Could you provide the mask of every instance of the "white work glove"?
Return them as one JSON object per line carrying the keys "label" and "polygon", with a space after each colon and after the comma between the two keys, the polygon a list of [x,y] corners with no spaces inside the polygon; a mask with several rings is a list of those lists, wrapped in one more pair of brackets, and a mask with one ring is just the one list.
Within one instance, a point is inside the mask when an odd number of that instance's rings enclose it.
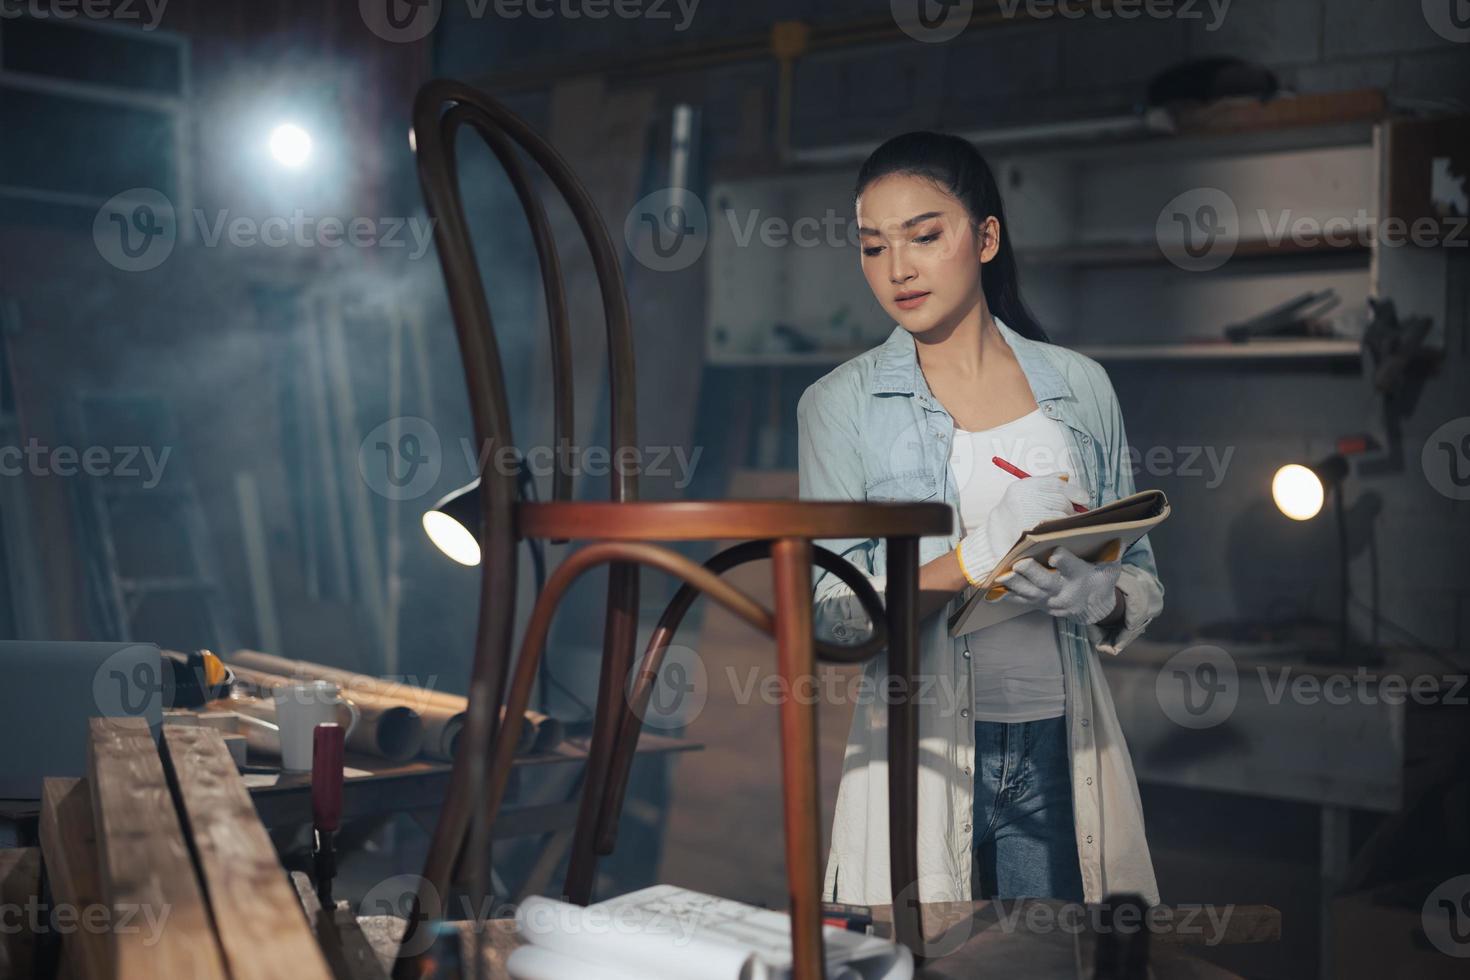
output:
{"label": "white work glove", "polygon": [[1073,502],[1085,506],[1089,503],[1084,492],[1067,481],[1065,473],[1021,478],[1008,485],[1000,499],[985,519],[962,539],[958,547],[959,561],[971,586],[980,583],[1024,533],[1043,521],[1073,515]]}
{"label": "white work glove", "polygon": [[1006,586],[1009,594],[1000,601],[1022,601],[1045,608],[1052,616],[1076,618],[1087,624],[1097,623],[1112,613],[1117,601],[1115,589],[1121,570],[1121,560],[1090,563],[1064,547],[1058,546],[1044,565],[1029,557],[1016,562],[1011,571],[997,580],[997,584]]}

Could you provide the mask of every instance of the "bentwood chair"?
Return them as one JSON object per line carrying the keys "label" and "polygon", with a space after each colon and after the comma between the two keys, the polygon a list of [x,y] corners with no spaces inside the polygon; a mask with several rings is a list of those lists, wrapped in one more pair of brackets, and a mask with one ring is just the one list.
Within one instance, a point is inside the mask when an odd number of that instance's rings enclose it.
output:
{"label": "bentwood chair", "polygon": [[[574,903],[590,902],[597,855],[610,853],[642,716],[665,650],[693,599],[703,593],[775,640],[779,673],[788,684],[815,671],[814,658],[854,664],[887,650],[888,668],[903,692],[916,689],[918,538],[951,531],[952,509],[942,504],[763,501],[640,502],[636,471],[615,466],[607,502],[572,502],[570,472],[555,472],[550,502],[520,502],[515,475],[488,468],[480,475],[482,580],[467,720],[401,952],[408,952],[416,922],[437,917],[432,904],[447,894],[454,869],[463,856],[474,907],[480,910],[491,831],[505,791],[516,741],[555,608],[574,580],[592,567],[609,564],[604,647],[593,730],[565,892]],[[551,329],[554,439],[566,446],[573,415],[570,334],[557,247],[517,147],[537,164],[568,203],[592,256],[604,310],[610,363],[612,452],[636,446],[634,371],[629,315],[617,253],[587,191],[553,147],[498,102],[464,84],[439,79],[420,89],[414,110],[418,173],[434,229],[465,372],[477,445],[513,445],[506,390],[496,337],[465,219],[453,149],[457,133],[467,125],[484,138],[513,185],[533,233]],[[780,706],[784,827],[792,922],[794,977],[817,980],[825,975],[820,922],[820,838],[814,706],[789,698]],[[896,896],[916,883],[917,705],[895,697],[890,710],[891,875]],[[858,645],[833,645],[813,637],[812,562],[850,583],[870,616],[873,635]],[[518,542],[522,539],[587,542],[555,568],[533,608],[507,690],[515,609]],[[684,580],[649,641],[630,696],[623,686],[633,668],[639,572],[645,564]],[[887,540],[888,572],[884,602],[851,565],[813,540],[873,536]],[[773,563],[774,610],[769,610],[719,577],[731,567],[766,557]],[[700,565],[654,541],[742,541]],[[919,952],[918,903],[895,908],[897,939]],[[399,976],[413,974],[410,956],[399,959]]]}

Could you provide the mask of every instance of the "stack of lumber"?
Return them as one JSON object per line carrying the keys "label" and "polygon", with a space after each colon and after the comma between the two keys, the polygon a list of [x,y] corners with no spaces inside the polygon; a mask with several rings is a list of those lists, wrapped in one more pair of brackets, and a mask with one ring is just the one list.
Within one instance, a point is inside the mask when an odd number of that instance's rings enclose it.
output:
{"label": "stack of lumber", "polygon": [[45,780],[39,825],[40,848],[0,851],[0,886],[6,901],[23,902],[28,895],[52,914],[27,936],[7,936],[0,976],[49,975],[46,960],[54,962],[56,975],[81,980],[183,978],[194,980],[329,980],[343,972],[323,954],[322,943],[257,814],[221,732],[209,726],[164,725],[158,740],[142,718],[93,718],[90,723],[87,777]]}

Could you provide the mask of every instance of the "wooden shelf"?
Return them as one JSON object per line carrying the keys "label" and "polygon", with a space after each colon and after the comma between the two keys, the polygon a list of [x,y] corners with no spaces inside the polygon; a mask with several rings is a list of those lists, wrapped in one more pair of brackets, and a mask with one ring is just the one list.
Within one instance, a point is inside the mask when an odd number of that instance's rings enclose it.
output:
{"label": "wooden shelf", "polygon": [[[1371,143],[1374,124],[1388,117],[1387,100],[1382,90],[1368,89],[1280,96],[1266,102],[1244,99],[1230,99],[1197,108],[1154,109],[1150,112],[1170,117],[1166,124],[1142,115],[1114,118],[1115,125],[1092,138],[1007,138],[1007,133],[1029,127],[1014,126],[964,132],[989,157],[1061,157],[1087,160],[1124,159],[1147,153],[1150,159],[1230,156]],[[777,179],[798,174],[848,174],[879,142],[871,140],[844,144],[797,147],[788,161],[771,156],[728,162],[716,174],[716,180]],[[1085,118],[1050,121],[1028,128],[1042,130],[1107,124],[1107,119]]]}
{"label": "wooden shelf", "polygon": [[1072,349],[1100,361],[1113,360],[1211,360],[1216,361],[1239,360],[1310,359],[1358,362],[1361,356],[1361,342],[1352,338],[1334,339],[1262,339],[1240,344],[1222,341],[1189,343],[1080,346]]}
{"label": "wooden shelf", "polygon": [[[1120,242],[1085,245],[1017,249],[1017,257],[1023,264],[1046,265],[1069,265],[1081,267],[1097,267],[1160,264],[1170,261],[1155,242]],[[1230,260],[1250,260],[1280,258],[1327,257],[1353,256],[1367,263],[1371,256],[1371,247],[1359,239],[1343,244],[1334,244],[1325,240],[1304,244],[1284,237],[1275,242],[1264,239],[1239,241]]]}

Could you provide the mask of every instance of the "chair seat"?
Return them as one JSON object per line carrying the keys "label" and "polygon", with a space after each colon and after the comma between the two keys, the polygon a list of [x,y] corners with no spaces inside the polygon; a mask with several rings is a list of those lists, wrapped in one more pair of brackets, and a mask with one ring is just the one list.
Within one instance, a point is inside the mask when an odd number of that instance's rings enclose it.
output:
{"label": "chair seat", "polygon": [[945,503],[932,503],[754,500],[721,500],[717,501],[551,502],[520,503],[516,509],[516,529],[521,537],[587,540],[664,541],[787,538],[825,539],[948,536],[953,528],[953,509]]}

